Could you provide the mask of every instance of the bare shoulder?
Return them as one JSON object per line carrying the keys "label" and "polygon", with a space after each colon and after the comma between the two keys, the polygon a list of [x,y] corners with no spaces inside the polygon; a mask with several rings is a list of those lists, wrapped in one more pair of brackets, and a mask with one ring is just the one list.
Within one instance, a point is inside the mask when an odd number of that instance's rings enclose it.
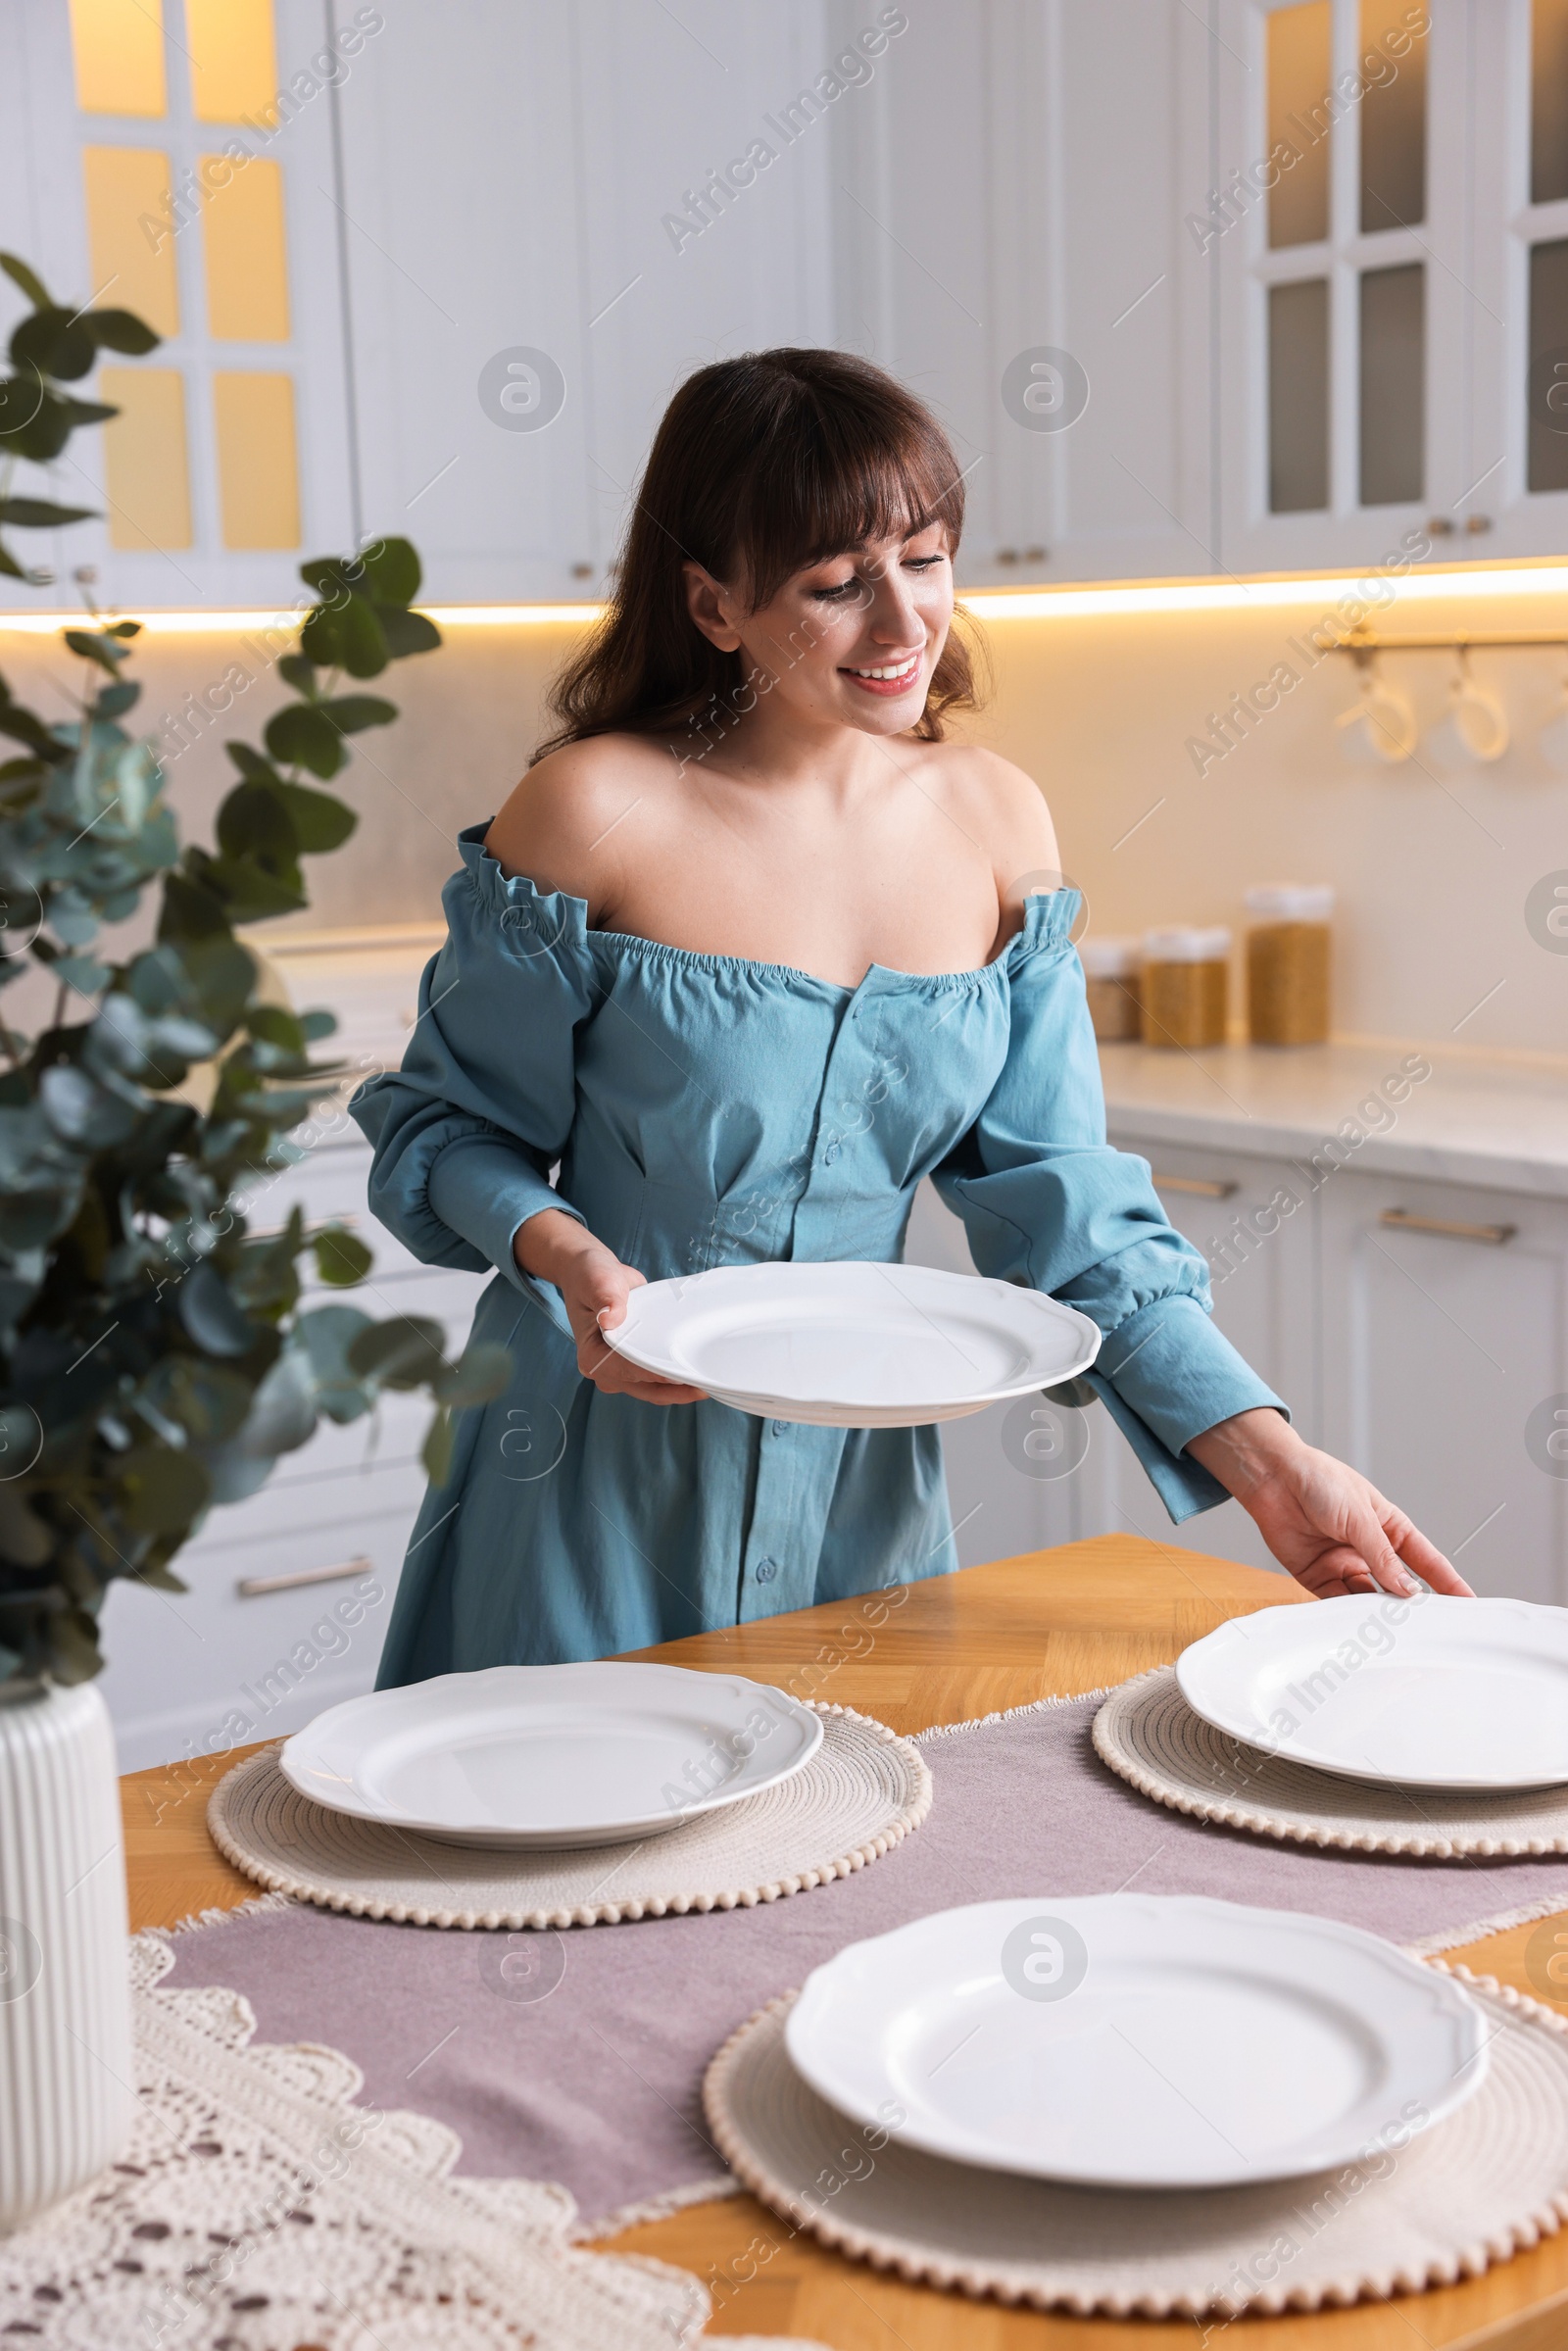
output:
{"label": "bare shoulder", "polygon": [[549,755],[526,772],[490,825],[485,844],[509,875],[525,875],[543,890],[560,890],[587,900],[592,916],[613,891],[616,866],[609,831],[653,782],[668,782],[672,761],[663,747],[646,738],[616,732],[570,744]]}
{"label": "bare shoulder", "polygon": [[1050,809],[1039,784],[1023,769],[994,751],[976,745],[932,745],[929,756],[955,808],[990,857],[1003,906],[1021,905],[1020,882],[1058,870],[1058,851]]}

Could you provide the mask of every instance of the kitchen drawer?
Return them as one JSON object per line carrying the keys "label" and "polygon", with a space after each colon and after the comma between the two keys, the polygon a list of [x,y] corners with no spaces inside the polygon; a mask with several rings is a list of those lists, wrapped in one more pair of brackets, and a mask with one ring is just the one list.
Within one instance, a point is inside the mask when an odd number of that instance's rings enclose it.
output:
{"label": "kitchen drawer", "polygon": [[[115,1726],[122,1771],[295,1731],[324,1707],[371,1687],[391,1602],[424,1480],[419,1472],[406,1467],[364,1479],[339,1477],[313,1489],[273,1487],[225,1517],[235,1522],[223,1536],[207,1532],[175,1559],[174,1570],[190,1588],[179,1595],[116,1584],[105,1606],[102,1639],[109,1664],[100,1685]],[[318,1581],[280,1583],[308,1575]]]}
{"label": "kitchen drawer", "polygon": [[1321,1186],[1328,1445],[1357,1466],[1440,1546],[1479,1592],[1568,1604],[1568,1464],[1548,1448],[1554,1427],[1568,1424],[1568,1210],[1561,1201],[1346,1169]]}

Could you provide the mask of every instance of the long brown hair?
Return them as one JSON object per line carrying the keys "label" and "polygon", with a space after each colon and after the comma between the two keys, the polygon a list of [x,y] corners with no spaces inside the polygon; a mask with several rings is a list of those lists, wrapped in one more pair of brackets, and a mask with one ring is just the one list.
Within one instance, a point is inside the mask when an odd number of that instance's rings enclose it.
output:
{"label": "long brown hair", "polygon": [[[695,372],[677,391],[660,424],[630,515],[610,603],[597,628],[553,684],[549,706],[559,727],[535,750],[535,760],[567,743],[611,731],[664,733],[710,718],[723,725],[746,704],[742,657],[715,648],[690,618],[682,564],[694,560],[719,580],[742,589],[753,612],[764,606],[791,574],[833,556],[941,520],[956,550],[965,511],[962,477],[947,436],[929,410],[882,369],[837,351],[784,348],[720,362]],[[977,706],[970,649],[950,630],[915,735],[941,741],[947,711]]]}

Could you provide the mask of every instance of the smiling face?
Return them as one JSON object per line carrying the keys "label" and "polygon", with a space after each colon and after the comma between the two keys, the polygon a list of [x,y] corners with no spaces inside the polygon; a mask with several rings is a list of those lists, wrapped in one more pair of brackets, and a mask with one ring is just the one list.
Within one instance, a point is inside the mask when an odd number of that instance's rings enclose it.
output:
{"label": "smiling face", "polygon": [[739,592],[718,582],[696,563],[685,564],[689,608],[695,623],[720,650],[738,652],[745,676],[766,699],[775,717],[786,710],[810,725],[846,725],[880,736],[906,732],[919,721],[954,614],[951,539],[946,525],[935,521],[906,536],[880,539],[798,570],[762,607],[751,612]]}

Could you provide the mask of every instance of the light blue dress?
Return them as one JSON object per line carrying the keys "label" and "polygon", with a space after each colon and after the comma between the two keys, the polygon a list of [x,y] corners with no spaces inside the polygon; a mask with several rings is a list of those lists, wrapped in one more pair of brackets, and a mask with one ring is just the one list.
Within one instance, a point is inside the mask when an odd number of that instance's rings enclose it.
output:
{"label": "light blue dress", "polygon": [[461,1416],[450,1483],[428,1493],[414,1530],[379,1671],[382,1688],[453,1670],[596,1657],[949,1571],[956,1564],[936,1427],[852,1431],[763,1421],[710,1400],[669,1408],[603,1393],[580,1375],[559,1293],[517,1269],[512,1239],[530,1214],[562,1206],[651,1280],[763,1259],[898,1261],[915,1188],[926,1175],[964,1223],[976,1267],[1049,1292],[1091,1315],[1105,1335],[1091,1383],[1126,1434],[1175,1520],[1222,1500],[1222,1490],[1182,1446],[1236,1411],[1279,1402],[1211,1324],[1205,1262],[1164,1218],[1145,1161],[1106,1147],[1098,1058],[1069,927],[1079,901],[1070,891],[1029,900],[1025,926],[992,964],[959,974],[911,975],[875,964],[854,989],[776,964],[685,951],[588,926],[585,902],[503,875],[479,825],[461,836],[463,865],[443,893],[450,937],[422,977],[417,1020],[401,1069],[369,1080],[351,1105],[374,1150],[369,1207],[425,1263],[498,1273],[479,1303],[473,1336],[510,1347],[515,1371],[505,1395]]}

